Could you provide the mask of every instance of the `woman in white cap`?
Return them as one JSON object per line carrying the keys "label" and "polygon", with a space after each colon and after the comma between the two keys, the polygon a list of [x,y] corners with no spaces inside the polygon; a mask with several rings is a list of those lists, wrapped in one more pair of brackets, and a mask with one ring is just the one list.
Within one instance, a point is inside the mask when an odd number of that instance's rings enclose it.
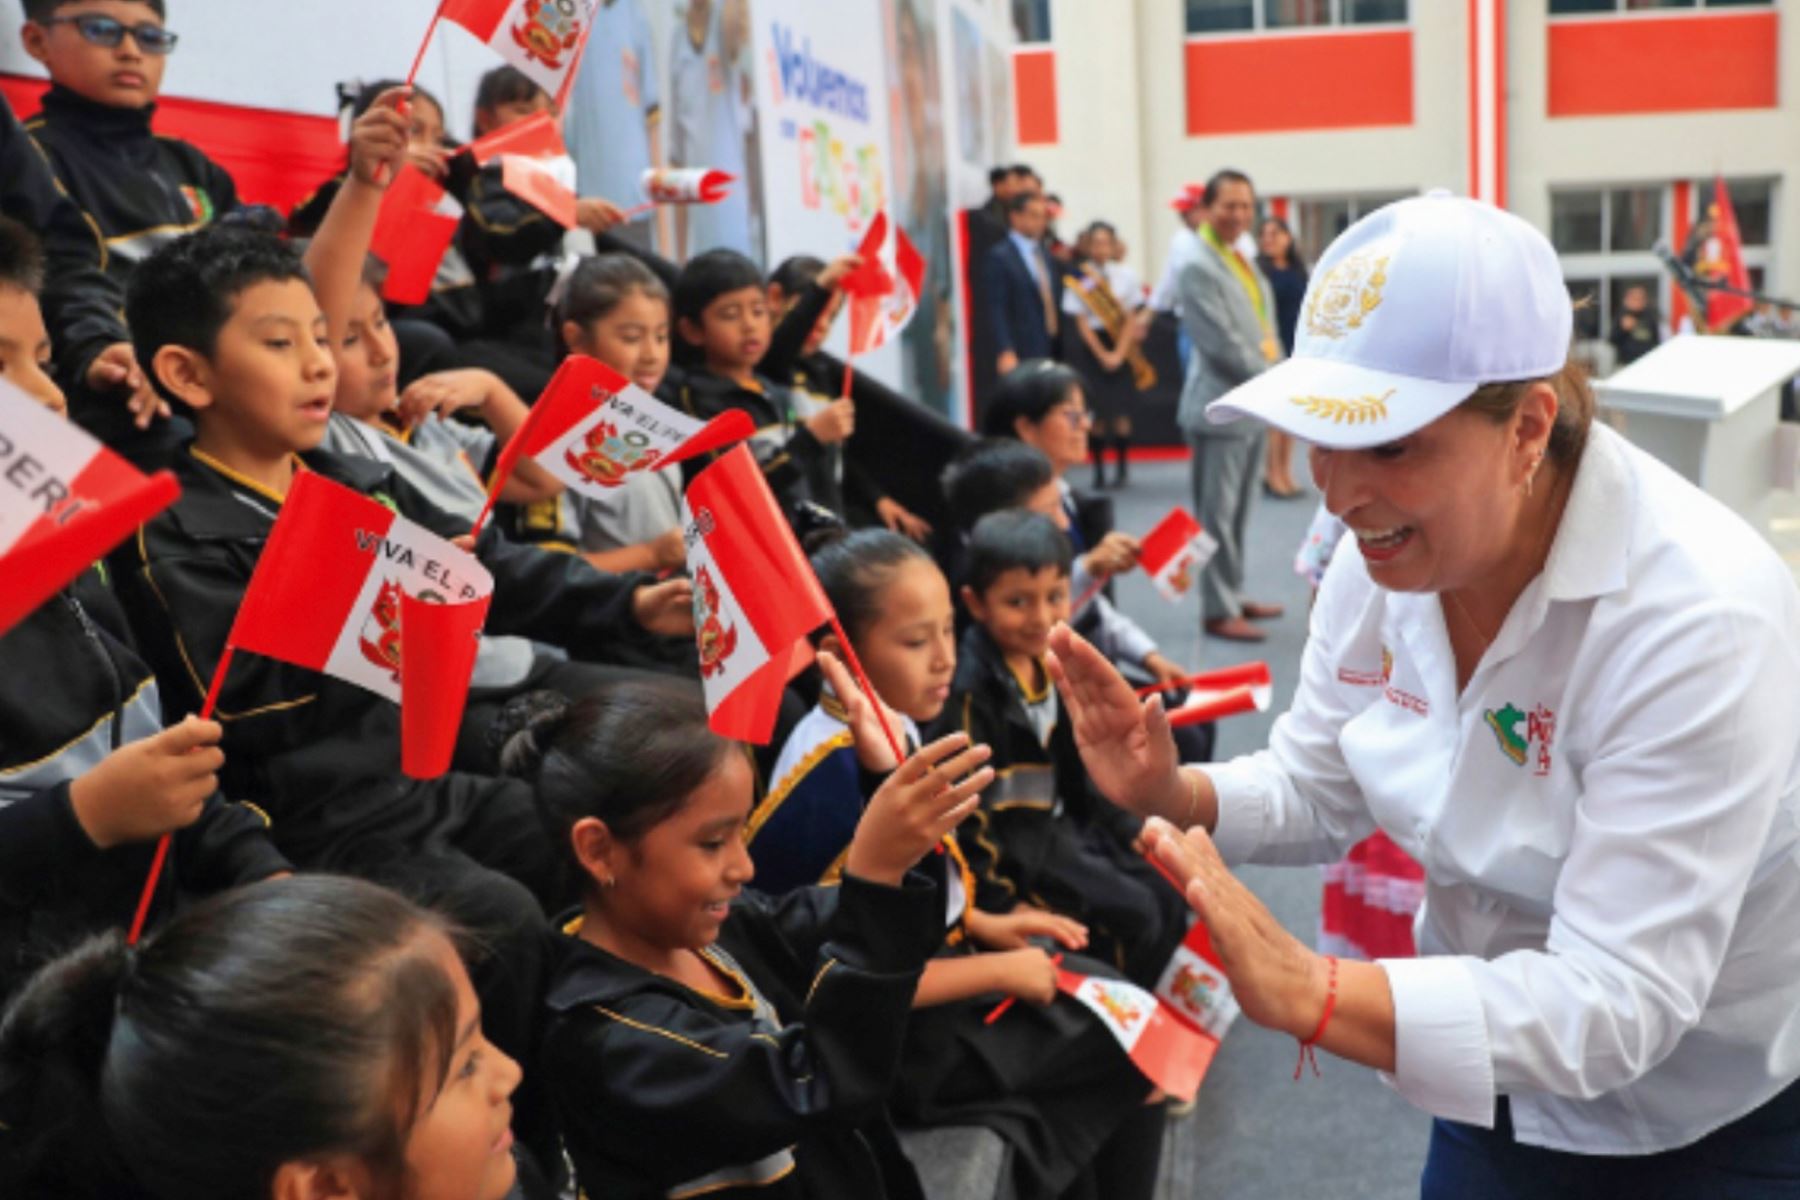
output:
{"label": "woman in white cap", "polygon": [[[1256,416],[1310,444],[1314,480],[1355,541],[1335,555],[1318,597],[1295,702],[1260,753],[1205,768],[1178,765],[1158,700],[1140,705],[1111,668],[1067,629],[1056,632],[1054,668],[1093,782],[1113,800],[1149,817],[1147,840],[1208,926],[1245,1015],[1315,1048],[1376,1068],[1435,1121],[1422,1192],[1427,1197],[1800,1197],[1800,632],[1800,590],[1775,552],[1735,515],[1592,419],[1592,393],[1567,360],[1573,316],[1554,250],[1535,229],[1494,207],[1434,193],[1371,213],[1332,244],[1309,287],[1294,358],[1212,404],[1209,416]],[[1419,959],[1343,964],[1304,947],[1226,870],[1226,863],[1312,864],[1331,861],[1379,827],[1427,869]]]}

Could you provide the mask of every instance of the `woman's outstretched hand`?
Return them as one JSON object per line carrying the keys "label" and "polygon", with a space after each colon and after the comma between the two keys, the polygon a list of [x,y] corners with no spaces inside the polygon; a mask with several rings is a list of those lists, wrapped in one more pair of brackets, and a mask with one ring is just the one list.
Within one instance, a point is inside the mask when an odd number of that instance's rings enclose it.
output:
{"label": "woman's outstretched hand", "polygon": [[1195,809],[1189,783],[1179,770],[1178,755],[1160,695],[1141,702],[1119,672],[1091,644],[1062,624],[1051,633],[1048,666],[1070,720],[1082,760],[1095,786],[1114,804],[1141,815],[1178,819]]}
{"label": "woman's outstretched hand", "polygon": [[1184,896],[1206,926],[1242,1013],[1256,1024],[1303,1039],[1312,1035],[1321,1021],[1328,986],[1326,960],[1303,945],[1278,922],[1263,903],[1229,871],[1205,830],[1191,829],[1182,834],[1165,821],[1153,818],[1145,826],[1144,839],[1149,852],[1184,889]]}

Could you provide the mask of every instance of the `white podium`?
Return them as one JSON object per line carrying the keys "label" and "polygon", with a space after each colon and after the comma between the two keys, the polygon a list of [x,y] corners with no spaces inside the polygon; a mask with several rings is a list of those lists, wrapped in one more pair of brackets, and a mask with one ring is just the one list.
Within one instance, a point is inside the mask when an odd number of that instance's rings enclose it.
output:
{"label": "white podium", "polygon": [[1793,487],[1795,442],[1792,429],[1778,422],[1781,385],[1800,372],[1800,341],[1685,335],[1676,337],[1595,386],[1598,404],[1627,438],[1742,515],[1766,536],[1773,536],[1772,521],[1792,503],[1781,489]]}

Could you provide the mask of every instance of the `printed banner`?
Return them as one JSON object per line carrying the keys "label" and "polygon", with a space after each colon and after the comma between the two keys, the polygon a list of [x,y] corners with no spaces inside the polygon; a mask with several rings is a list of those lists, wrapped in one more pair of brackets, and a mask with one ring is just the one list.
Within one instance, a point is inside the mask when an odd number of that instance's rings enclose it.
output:
{"label": "printed banner", "polygon": [[180,488],[167,470],[147,478],[80,428],[13,386],[0,379],[0,577],[6,581],[0,592],[0,635],[7,631],[137,528],[178,498]]}

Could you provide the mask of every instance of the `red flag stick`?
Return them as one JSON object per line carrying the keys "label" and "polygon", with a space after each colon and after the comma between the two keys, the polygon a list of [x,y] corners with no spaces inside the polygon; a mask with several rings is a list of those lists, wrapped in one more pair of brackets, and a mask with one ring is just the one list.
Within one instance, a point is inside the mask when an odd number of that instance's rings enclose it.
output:
{"label": "red flag stick", "polygon": [[[984,1025],[991,1025],[997,1022],[1016,1002],[1017,996],[1009,996],[1004,999],[984,1017]],[[1064,956],[1059,952],[1050,958],[1053,966],[1060,966]]]}
{"label": "red flag stick", "polygon": [[1078,597],[1070,610],[1071,616],[1078,614],[1090,603],[1105,585],[1110,576],[1096,576]]}
{"label": "red flag stick", "polygon": [[883,714],[881,703],[865,674],[858,657],[835,612],[830,619],[831,627],[841,646],[845,657],[861,689],[871,705],[897,763],[903,762],[906,757],[898,740]]}
{"label": "red flag stick", "polygon": [[[165,865],[172,839],[172,833],[165,833],[159,840],[147,878],[128,935],[128,946],[135,946],[141,937],[152,901]],[[212,679],[199,716],[203,720],[210,719],[216,705],[221,688],[235,649],[227,644]]]}
{"label": "red flag stick", "polygon": [[853,352],[846,354],[843,386],[840,398],[847,399],[852,398],[852,391],[854,375],[854,369],[853,362],[854,356]]}
{"label": "red flag stick", "polygon": [[406,87],[411,90],[418,72],[422,66],[423,59],[440,22],[442,13],[442,3],[435,12],[424,39],[417,52],[411,68],[406,78]]}

